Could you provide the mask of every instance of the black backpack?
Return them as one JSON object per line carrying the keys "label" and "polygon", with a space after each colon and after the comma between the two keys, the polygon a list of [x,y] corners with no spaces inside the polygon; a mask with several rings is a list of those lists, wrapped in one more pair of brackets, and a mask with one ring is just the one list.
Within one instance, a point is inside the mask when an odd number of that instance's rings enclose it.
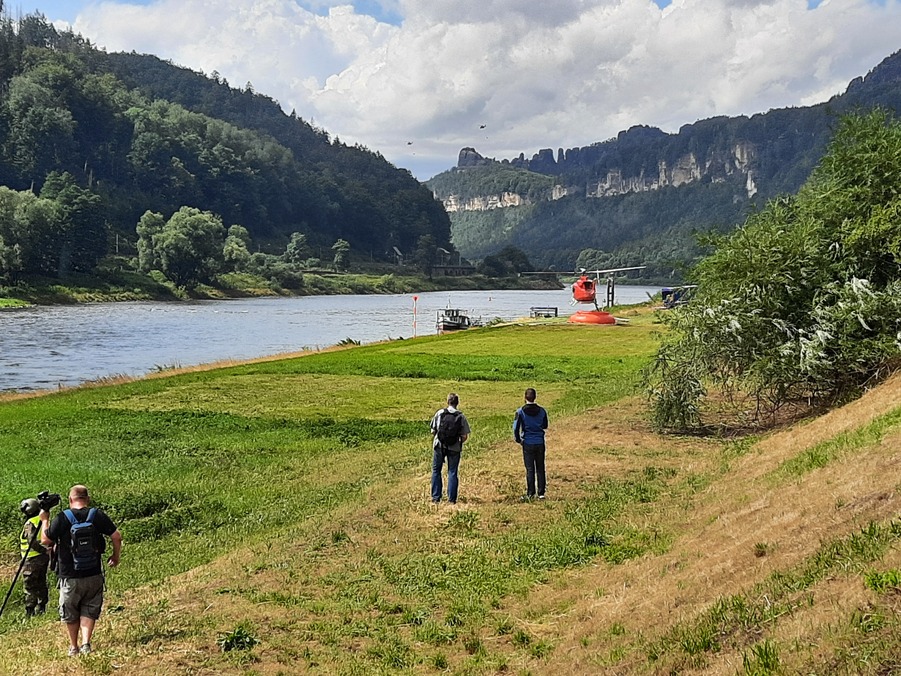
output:
{"label": "black backpack", "polygon": [[453,446],[459,441],[463,431],[463,427],[462,414],[458,411],[451,411],[444,409],[441,414],[439,421],[437,432],[437,436],[439,443],[444,449]]}
{"label": "black backpack", "polygon": [[70,508],[63,512],[71,524],[70,531],[70,549],[73,560],[73,566],[76,571],[80,571],[94,569],[100,566],[100,549],[97,543],[97,532],[93,520],[97,509],[92,507],[84,521],[79,522]]}

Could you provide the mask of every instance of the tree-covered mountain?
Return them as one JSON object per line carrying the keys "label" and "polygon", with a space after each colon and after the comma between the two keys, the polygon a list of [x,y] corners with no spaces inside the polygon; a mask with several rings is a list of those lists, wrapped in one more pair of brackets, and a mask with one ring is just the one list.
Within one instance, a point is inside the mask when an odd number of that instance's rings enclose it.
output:
{"label": "tree-covered mountain", "polygon": [[396,168],[375,152],[347,145],[291,113],[286,115],[272,98],[253,92],[252,85],[234,89],[215,73],[209,76],[172,65],[153,56],[105,53],[71,32],[57,30],[39,14],[16,21],[0,16],[0,184],[6,209],[0,215],[0,281],[22,274],[62,274],[74,270],[89,271],[111,248],[113,242],[135,252],[137,223],[148,210],[168,219],[183,208],[200,209],[225,225],[246,228],[249,250],[283,251],[294,233],[302,233],[311,252],[329,250],[338,239],[347,242],[350,251],[377,259],[393,257],[393,246],[405,253],[413,251],[422,237],[429,236],[439,245],[450,249],[450,224],[442,204],[406,170]]}
{"label": "tree-covered mountain", "polygon": [[731,230],[771,197],[797,191],[822,156],[842,113],[879,106],[901,112],[901,52],[896,52],[867,75],[852,81],[845,92],[820,105],[773,110],[748,117],[717,117],[685,125],[674,135],[649,127],[633,127],[613,139],[570,150],[543,150],[528,159],[523,155],[503,162],[483,157],[473,148],[463,148],[456,167],[426,182],[451,214],[453,241],[463,255],[477,259],[513,244],[541,265],[571,270],[576,263],[607,266],[647,264],[649,276],[664,276],[697,259],[696,232]]}

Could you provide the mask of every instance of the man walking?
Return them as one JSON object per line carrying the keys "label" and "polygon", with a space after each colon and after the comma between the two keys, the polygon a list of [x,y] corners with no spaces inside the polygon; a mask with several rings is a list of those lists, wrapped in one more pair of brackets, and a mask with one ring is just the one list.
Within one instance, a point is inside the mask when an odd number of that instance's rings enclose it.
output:
{"label": "man walking", "polygon": [[513,424],[513,434],[515,442],[522,445],[523,459],[526,470],[526,480],[527,492],[523,499],[528,500],[535,498],[537,493],[538,499],[544,499],[546,488],[545,457],[546,452],[545,439],[545,431],[548,427],[548,418],[546,410],[535,402],[536,398],[536,389],[527,387],[524,394],[525,404],[516,411]]}
{"label": "man walking", "polygon": [[[68,497],[69,509],[63,511],[50,522],[48,512],[41,510],[42,534],[41,541],[46,546],[56,545],[58,558],[59,596],[59,611],[61,620],[65,623],[69,646],[68,656],[91,654],[91,638],[102,609],[105,579],[102,563],[106,535],[111,540],[113,552],[108,561],[110,567],[117,566],[120,558],[122,539],[117,527],[103,511],[90,506],[91,498],[85,485],[75,485],[70,490]],[[78,644],[80,629],[82,644]]]}
{"label": "man walking", "polygon": [[442,478],[442,469],[446,459],[447,465],[447,495],[449,504],[456,504],[458,493],[458,471],[463,445],[471,433],[469,424],[464,414],[457,409],[459,398],[457,394],[451,392],[447,398],[447,406],[436,412],[431,421],[430,427],[433,434],[433,454],[431,488],[432,503],[440,503],[443,491]]}

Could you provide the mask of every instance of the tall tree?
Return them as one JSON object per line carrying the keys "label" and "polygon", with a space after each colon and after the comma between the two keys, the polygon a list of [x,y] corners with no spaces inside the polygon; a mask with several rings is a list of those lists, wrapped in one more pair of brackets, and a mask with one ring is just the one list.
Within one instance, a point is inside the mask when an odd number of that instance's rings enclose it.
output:
{"label": "tall tree", "polygon": [[47,64],[12,78],[4,106],[9,122],[7,146],[10,161],[18,168],[22,175],[33,180],[41,180],[50,171],[61,166],[68,166],[74,154],[74,134],[76,125],[71,113],[61,99],[58,85],[67,75],[61,68]]}
{"label": "tall tree", "polygon": [[78,186],[73,176],[67,172],[62,174],[50,172],[41,191],[41,197],[54,200],[61,207],[64,224],[64,228],[60,242],[59,267],[58,275],[63,276],[70,271],[81,272],[90,272],[107,253],[108,243],[108,228],[105,218],[102,198],[90,190]]}
{"label": "tall tree", "polygon": [[225,230],[220,218],[209,212],[204,212],[192,207],[181,207],[167,222],[160,232],[153,236],[153,249],[159,257],[163,273],[178,286],[191,288],[202,282],[210,281],[213,275],[221,268],[223,260],[223,244]]}
{"label": "tall tree", "polygon": [[345,239],[338,239],[331,247],[332,251],[334,251],[333,266],[336,271],[344,271],[348,269],[349,265],[349,259],[350,245]]}
{"label": "tall tree", "polygon": [[290,240],[283,255],[283,260],[287,263],[295,265],[301,265],[311,256],[311,250],[307,242],[307,238],[304,233],[294,232],[291,236]]}
{"label": "tall tree", "polygon": [[161,232],[166,222],[162,214],[154,212],[148,210],[143,214],[136,227],[138,237],[137,244],[139,271],[148,272],[155,269],[161,269],[161,262],[154,248],[154,237]]}
{"label": "tall tree", "polygon": [[238,225],[234,225],[229,228],[228,233],[223,246],[223,261],[224,269],[229,271],[240,272],[245,271],[249,266],[251,259],[251,255],[248,249],[250,238],[246,228]]}
{"label": "tall tree", "polygon": [[434,236],[427,234],[421,236],[417,242],[413,254],[413,258],[418,269],[431,280],[432,278],[432,270],[438,259],[438,247]]}

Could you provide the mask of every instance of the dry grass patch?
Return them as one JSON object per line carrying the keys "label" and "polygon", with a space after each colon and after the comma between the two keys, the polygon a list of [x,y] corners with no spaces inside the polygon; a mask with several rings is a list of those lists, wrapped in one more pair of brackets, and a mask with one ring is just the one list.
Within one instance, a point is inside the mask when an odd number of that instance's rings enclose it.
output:
{"label": "dry grass patch", "polygon": [[[798,566],[825,541],[854,532],[869,521],[883,522],[895,516],[901,506],[897,495],[898,435],[889,436],[876,446],[816,471],[799,480],[774,488],[764,480],[766,472],[809,444],[828,439],[842,431],[859,427],[894,408],[898,378],[886,386],[886,401],[877,392],[835,414],[810,423],[800,430],[786,430],[762,441],[731,463],[731,468],[708,489],[688,498],[690,509],[680,510],[669,504],[653,514],[662,527],[677,533],[671,550],[661,556],[649,556],[614,567],[602,566],[567,571],[567,583],[539,588],[527,601],[528,607],[549,595],[557,606],[571,606],[562,636],[557,631],[561,623],[558,617],[546,628],[559,636],[554,663],[576,674],[598,669],[610,655],[617,656],[617,673],[654,672],[655,668],[640,654],[642,644],[681,623],[690,622],[717,599],[746,590],[772,573]],[[723,447],[690,439],[667,445],[665,440],[644,437],[636,446],[645,451],[663,443],[670,462],[684,470],[711,472],[718,466]],[[640,424],[620,411],[620,424],[605,423],[612,448],[621,448],[640,435]],[[736,661],[741,668],[741,655],[721,658],[725,672],[711,665],[700,668],[703,673],[734,673]],[[615,471],[618,465],[609,455],[592,465],[601,471]],[[566,453],[573,466],[593,466],[577,455],[578,444]],[[526,606],[506,608],[513,616],[526,612]],[[611,636],[611,628],[620,628],[619,636]]]}

